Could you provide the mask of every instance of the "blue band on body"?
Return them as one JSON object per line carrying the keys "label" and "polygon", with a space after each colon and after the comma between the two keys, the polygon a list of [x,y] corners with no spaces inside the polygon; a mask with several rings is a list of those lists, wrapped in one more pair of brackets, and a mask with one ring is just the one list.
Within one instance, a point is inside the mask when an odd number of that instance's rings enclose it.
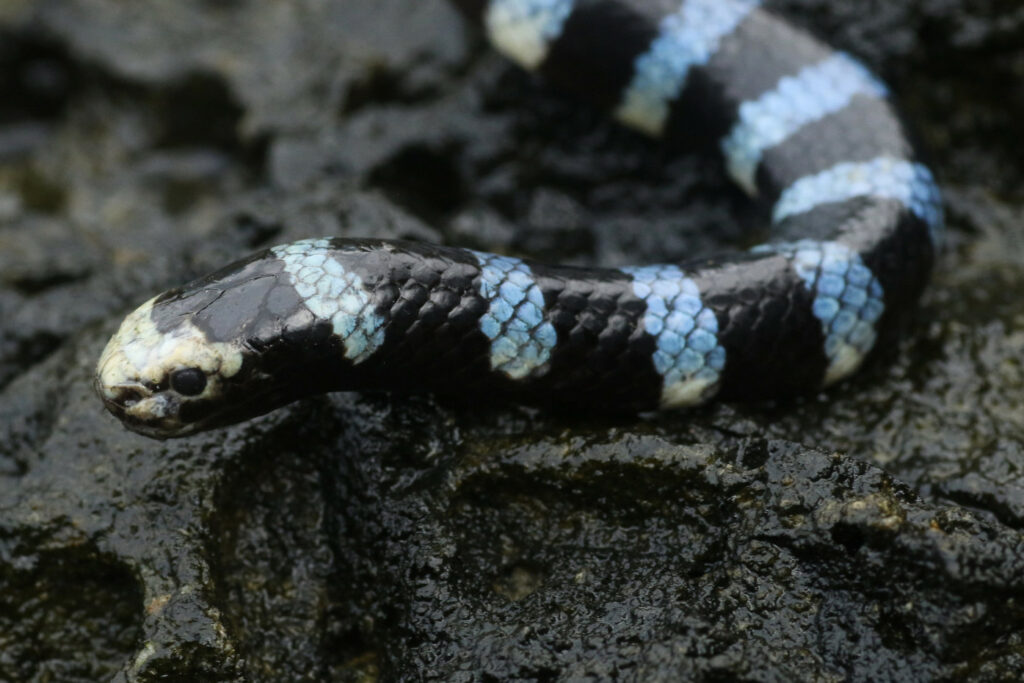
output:
{"label": "blue band on body", "polygon": [[828,364],[823,382],[826,386],[845,378],[857,370],[874,345],[877,337],[876,326],[885,309],[883,288],[874,275],[856,252],[841,243],[801,240],[790,243],[760,245],[753,250],[757,253],[777,253],[786,256],[791,262],[794,270],[814,297],[812,307],[813,314],[820,321],[825,338],[824,351]]}
{"label": "blue band on body", "polygon": [[656,371],[663,377],[662,406],[668,408],[699,404],[714,395],[717,390],[726,359],[726,351],[718,342],[718,321],[713,311],[703,305],[697,284],[674,265],[653,265],[622,269],[633,278],[632,287],[634,295],[645,302],[646,307],[642,322],[644,331],[657,340],[653,360]]}
{"label": "blue band on body", "polygon": [[944,219],[940,192],[930,171],[919,163],[888,157],[879,157],[867,162],[844,162],[822,172],[799,179],[783,192],[773,210],[773,222],[778,223],[790,216],[801,214],[823,205],[862,197],[891,199],[899,201],[927,224],[933,244],[937,249],[942,243]]}
{"label": "blue band on body", "polygon": [[359,276],[346,270],[332,255],[327,239],[309,239],[274,248],[271,252],[285,263],[284,271],[288,274],[295,289],[303,301],[303,305],[316,317],[331,322],[335,335],[342,339],[346,357],[355,364],[365,361],[385,342],[385,318],[375,313],[369,293]]}
{"label": "blue band on body", "polygon": [[755,100],[744,102],[739,108],[739,120],[722,145],[730,175],[752,195],[756,193],[756,172],[765,151],[781,143],[805,126],[845,108],[856,95],[863,95],[881,99],[887,96],[887,89],[865,67],[844,53],[837,53],[816,64],[805,68],[795,75],[782,77],[775,88],[765,93]]}
{"label": "blue band on body", "polygon": [[557,341],[556,329],[544,318],[545,306],[543,293],[534,280],[530,268],[519,259],[480,252],[473,252],[480,265],[480,295],[488,301],[488,310],[480,320],[480,329],[491,342],[490,355],[491,367],[514,380],[543,374],[547,370],[551,355]]}
{"label": "blue band on body", "polygon": [[685,0],[678,11],[665,17],[661,22],[658,36],[647,51],[636,59],[633,79],[625,91],[615,115],[621,122],[652,135],[662,135],[668,116],[670,103],[678,97],[685,86],[690,69],[707,63],[716,52],[722,39],[732,33],[758,4],[758,0]]}

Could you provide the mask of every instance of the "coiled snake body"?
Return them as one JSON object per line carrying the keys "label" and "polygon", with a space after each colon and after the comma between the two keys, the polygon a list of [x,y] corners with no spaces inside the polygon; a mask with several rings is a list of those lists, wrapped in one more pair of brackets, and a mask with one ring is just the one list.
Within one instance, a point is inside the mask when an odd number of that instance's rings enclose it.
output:
{"label": "coiled snake body", "polygon": [[639,411],[695,405],[713,399],[757,399],[817,390],[845,378],[859,367],[881,331],[914,305],[930,272],[943,230],[940,197],[929,170],[917,162],[883,84],[851,57],[830,48],[747,0],[455,0],[466,15],[482,24],[492,44],[518,63],[577,95],[608,108],[625,124],[657,137],[694,136],[717,140],[730,174],[741,187],[771,205],[770,241],[751,250],[685,263],[609,269],[552,266],[464,249],[385,240],[311,239],[268,249],[179,289],[157,296],[128,316],[101,356],[95,384],[106,406],[131,429],[158,438],[179,436],[253,417],[303,396],[331,390],[484,393],[527,402]]}

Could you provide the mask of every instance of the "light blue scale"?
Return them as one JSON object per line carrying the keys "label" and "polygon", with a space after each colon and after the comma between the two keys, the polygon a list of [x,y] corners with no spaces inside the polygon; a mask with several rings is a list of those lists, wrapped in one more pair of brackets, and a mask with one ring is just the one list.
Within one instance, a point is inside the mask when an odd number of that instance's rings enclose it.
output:
{"label": "light blue scale", "polygon": [[765,152],[783,142],[804,127],[845,108],[857,94],[881,99],[887,97],[887,88],[862,65],[845,53],[835,53],[818,63],[804,68],[798,74],[782,77],[774,89],[763,94],[757,99],[740,104],[737,124],[721,144],[730,175],[752,195],[756,193],[756,171]]}
{"label": "light blue scale", "polygon": [[825,339],[824,349],[828,364],[823,384],[828,385],[845,378],[856,370],[873,347],[877,337],[876,324],[884,311],[884,293],[881,285],[856,252],[841,243],[802,240],[797,242],[762,245],[754,249],[754,253],[779,253],[790,259],[794,270],[814,297],[811,311],[820,322]]}
{"label": "light blue scale", "polygon": [[759,3],[759,0],[684,0],[678,11],[665,17],[660,23],[659,34],[647,51],[636,59],[633,78],[624,93],[615,115],[621,122],[655,136],[663,134],[671,102],[679,96],[685,86],[691,68],[706,64],[717,51],[721,40],[733,32]]}
{"label": "light blue scale", "polygon": [[718,320],[714,313],[703,305],[698,286],[675,265],[653,265],[641,267],[624,268],[623,272],[631,276],[633,294],[646,303],[645,312],[642,321],[644,331],[656,339],[656,349],[652,358],[656,370],[663,378],[661,407],[670,408],[698,404],[710,398],[717,391],[726,360],[726,351],[718,342]]}
{"label": "light blue scale", "polygon": [[488,303],[488,309],[479,322],[481,332],[491,341],[490,356],[491,368],[515,380],[542,375],[548,369],[551,354],[557,342],[557,334],[552,324],[545,320],[545,304],[542,291],[535,282],[530,268],[519,259],[480,252],[473,252],[481,268],[479,293]]}
{"label": "light blue scale", "polygon": [[342,264],[332,257],[328,239],[309,239],[274,248],[271,252],[284,263],[284,271],[306,307],[316,318],[331,322],[334,334],[343,341],[346,357],[355,364],[364,362],[385,342],[385,318],[375,313],[369,293],[359,276],[346,270]]}
{"label": "light blue scale", "polygon": [[889,157],[879,157],[866,162],[844,162],[824,171],[797,180],[782,193],[773,210],[773,222],[778,223],[791,216],[802,214],[822,205],[864,197],[897,200],[928,225],[932,244],[938,249],[942,243],[944,219],[940,192],[930,171],[922,164]]}

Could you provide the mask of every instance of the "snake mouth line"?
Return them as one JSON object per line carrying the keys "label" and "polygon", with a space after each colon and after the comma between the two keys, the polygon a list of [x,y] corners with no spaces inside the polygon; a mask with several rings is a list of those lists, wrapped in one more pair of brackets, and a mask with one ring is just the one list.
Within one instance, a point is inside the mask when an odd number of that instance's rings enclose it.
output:
{"label": "snake mouth line", "polygon": [[179,430],[170,424],[167,417],[156,417],[157,422],[139,417],[131,412],[131,408],[143,401],[153,397],[153,392],[147,387],[140,383],[127,383],[109,386],[103,384],[98,377],[93,382],[94,390],[101,399],[106,410],[114,416],[126,427],[132,431],[151,438],[162,439],[179,435]]}
{"label": "snake mouth line", "polygon": [[[162,418],[145,419],[131,413],[131,405],[126,406],[121,397],[113,398],[96,382],[94,383],[106,409],[120,421],[129,430],[147,437],[160,440],[185,437],[217,427],[231,425],[267,412],[277,404],[273,403],[261,410],[253,410],[254,406],[266,405],[265,398],[257,394],[231,404],[229,408],[191,422],[180,421],[180,416],[177,412]],[[125,390],[133,390],[130,386]]]}
{"label": "snake mouth line", "polygon": [[132,415],[119,403],[104,396],[103,401],[104,407],[127,428],[132,431],[148,437],[162,440],[176,435],[171,429],[154,425],[146,421]]}

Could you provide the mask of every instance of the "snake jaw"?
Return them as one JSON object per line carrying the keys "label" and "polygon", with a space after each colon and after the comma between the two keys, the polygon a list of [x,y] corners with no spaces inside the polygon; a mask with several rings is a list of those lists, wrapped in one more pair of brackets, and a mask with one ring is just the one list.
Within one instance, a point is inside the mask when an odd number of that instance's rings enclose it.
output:
{"label": "snake jaw", "polygon": [[106,408],[110,412],[131,430],[154,438],[165,438],[176,434],[181,426],[178,420],[178,414],[180,410],[180,400],[167,391],[159,391],[141,382],[125,382],[117,384],[104,384],[101,378],[103,373],[98,373],[94,385]]}

